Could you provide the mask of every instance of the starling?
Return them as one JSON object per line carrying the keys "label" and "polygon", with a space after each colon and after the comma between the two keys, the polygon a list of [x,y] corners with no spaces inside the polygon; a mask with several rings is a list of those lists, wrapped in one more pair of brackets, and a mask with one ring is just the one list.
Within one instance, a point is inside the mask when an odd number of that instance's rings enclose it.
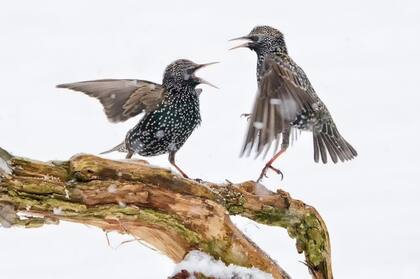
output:
{"label": "starling", "polygon": [[[275,155],[267,162],[260,175],[258,181],[264,177],[268,169],[271,169],[282,175],[280,171],[271,165],[280,155],[286,151],[292,138],[296,131],[309,131],[313,133],[314,161],[319,163],[320,157],[324,164],[328,162],[327,152],[334,163],[350,160],[357,156],[357,152],[340,134],[327,108],[317,95],[305,73],[292,59],[288,54],[283,34],[276,29],[268,26],[257,26],[246,36],[240,37],[232,40],[246,40],[247,42],[233,48],[245,47],[256,52],[257,56],[257,74],[258,90],[251,116],[241,155],[248,154],[255,150],[257,157],[262,153],[266,154],[274,142]],[[279,150],[280,140],[282,145]]]}
{"label": "starling", "polygon": [[145,80],[125,79],[109,79],[86,81],[57,85],[58,88],[66,88],[84,93],[99,100],[103,106],[107,118],[112,122],[121,122],[144,112],[144,116],[135,127],[128,132],[123,143],[103,153],[115,151],[126,152],[128,160],[136,153],[142,156],[154,156],[169,153],[169,161],[184,177],[189,178],[175,163],[175,154],[181,148],[193,131],[201,122],[199,102],[199,95],[202,90],[195,87],[200,84],[205,84],[216,87],[205,80],[196,76],[195,72],[199,69],[218,62],[203,64],[196,64],[189,60],[179,59],[168,65],[164,73],[162,85]]}

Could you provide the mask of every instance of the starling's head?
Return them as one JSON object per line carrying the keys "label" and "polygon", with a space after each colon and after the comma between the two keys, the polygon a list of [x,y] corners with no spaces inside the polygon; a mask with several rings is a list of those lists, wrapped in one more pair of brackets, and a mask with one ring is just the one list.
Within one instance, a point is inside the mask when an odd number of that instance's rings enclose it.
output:
{"label": "starling's head", "polygon": [[178,59],[172,63],[167,66],[165,70],[163,80],[163,84],[170,87],[194,87],[200,84],[206,84],[213,87],[218,88],[205,80],[195,75],[195,72],[200,69],[207,66],[218,63],[219,62],[215,62],[203,64],[197,64],[189,60],[185,59]]}
{"label": "starling's head", "polygon": [[260,54],[264,54],[269,52],[278,51],[282,52],[287,53],[287,49],[284,41],[284,37],[282,33],[278,30],[269,26],[255,26],[252,30],[248,35],[233,39],[230,41],[237,40],[244,40],[248,41],[236,47],[230,48],[233,49],[244,47],[248,48]]}

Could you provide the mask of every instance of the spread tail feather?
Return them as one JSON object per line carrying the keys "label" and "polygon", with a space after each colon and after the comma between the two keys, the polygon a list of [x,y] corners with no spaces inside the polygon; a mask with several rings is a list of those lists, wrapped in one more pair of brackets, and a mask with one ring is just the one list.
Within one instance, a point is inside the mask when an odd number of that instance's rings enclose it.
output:
{"label": "spread tail feather", "polygon": [[326,164],[328,160],[327,153],[329,154],[333,162],[337,163],[339,159],[342,162],[346,161],[351,160],[357,156],[357,152],[337,131],[334,136],[324,133],[313,133],[314,153],[314,161],[318,163],[321,156],[322,163]]}

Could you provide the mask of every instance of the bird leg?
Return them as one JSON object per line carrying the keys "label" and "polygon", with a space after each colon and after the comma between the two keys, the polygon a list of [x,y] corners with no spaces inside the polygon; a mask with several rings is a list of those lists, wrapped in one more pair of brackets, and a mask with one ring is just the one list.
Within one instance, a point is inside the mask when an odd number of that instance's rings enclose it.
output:
{"label": "bird leg", "polygon": [[133,151],[129,150],[126,156],[126,159],[131,159],[134,153]]}
{"label": "bird leg", "polygon": [[188,175],[187,176],[185,172],[184,172],[176,165],[175,160],[175,152],[170,152],[169,155],[169,161],[171,164],[172,165],[181,173],[184,178],[189,178]]}
{"label": "bird leg", "polygon": [[282,172],[278,169],[273,167],[272,164],[278,157],[286,151],[289,145],[290,129],[288,129],[282,133],[282,142],[280,151],[273,156],[266,164],[264,168],[262,170],[257,182],[261,181],[263,177],[267,177],[266,172],[270,169],[271,169],[281,176],[281,180],[284,177]]}
{"label": "bird leg", "polygon": [[267,177],[266,172],[269,170],[267,169],[271,169],[281,176],[282,180],[283,178],[283,173],[278,169],[273,167],[272,164],[281,154],[285,152],[287,148],[285,149],[281,148],[281,150],[276,154],[267,162],[265,166],[262,170],[257,182],[259,182],[261,181],[263,177]]}

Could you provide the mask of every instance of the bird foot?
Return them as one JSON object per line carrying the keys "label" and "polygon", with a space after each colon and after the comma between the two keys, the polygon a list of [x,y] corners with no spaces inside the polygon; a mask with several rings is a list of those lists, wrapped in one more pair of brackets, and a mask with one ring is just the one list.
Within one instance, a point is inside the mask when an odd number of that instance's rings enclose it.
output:
{"label": "bird foot", "polygon": [[283,174],[279,169],[275,168],[270,164],[267,164],[262,170],[260,175],[258,179],[257,178],[257,183],[259,183],[264,177],[268,177],[266,173],[267,173],[268,169],[270,169],[274,171],[279,175],[281,175],[281,179],[282,181],[284,176]]}

